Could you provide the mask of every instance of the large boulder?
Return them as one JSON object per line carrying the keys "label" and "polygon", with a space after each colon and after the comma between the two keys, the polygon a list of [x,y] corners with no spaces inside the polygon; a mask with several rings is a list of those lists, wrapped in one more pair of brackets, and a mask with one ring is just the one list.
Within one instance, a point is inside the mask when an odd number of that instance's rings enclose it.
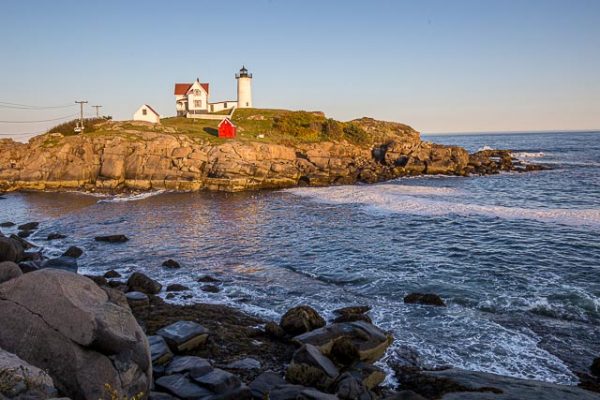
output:
{"label": "large boulder", "polygon": [[325,321],[318,313],[318,312],[311,307],[306,305],[301,305],[290,309],[283,315],[280,322],[280,326],[288,333],[292,335],[296,335],[311,331],[318,328],[325,326]]}
{"label": "large boulder", "polygon": [[5,261],[19,262],[23,258],[24,250],[22,245],[17,241],[11,238],[4,237],[0,237],[0,262]]}
{"label": "large boulder", "polygon": [[61,270],[44,269],[29,273],[0,285],[0,346],[39,368],[47,371],[60,391],[75,400],[101,398],[105,393],[105,385],[109,385],[121,396],[132,396],[140,392],[149,393],[152,371],[148,341],[144,333],[129,310],[111,302],[106,293],[88,278]]}
{"label": "large boulder", "polygon": [[17,356],[0,348],[0,398],[4,399],[6,397],[11,398],[34,399],[47,399],[55,397],[57,393],[54,383],[51,377],[42,370],[28,363]]}
{"label": "large boulder", "polygon": [[0,262],[0,283],[2,283],[20,276],[23,274],[20,268],[16,263],[9,261]]}
{"label": "large boulder", "polygon": [[361,361],[373,363],[382,357],[386,350],[393,341],[393,337],[388,333],[373,325],[364,321],[356,321],[345,323],[336,323],[296,336],[293,340],[300,345],[309,344],[316,346],[326,355],[330,355],[335,342],[341,340],[347,341],[345,348],[348,344],[348,339],[355,346]]}
{"label": "large boulder", "polygon": [[299,384],[325,389],[331,385],[339,375],[339,371],[332,361],[322,354],[318,348],[312,345],[306,344],[296,351],[293,356],[292,361],[289,365],[286,372],[286,378],[290,383]]}

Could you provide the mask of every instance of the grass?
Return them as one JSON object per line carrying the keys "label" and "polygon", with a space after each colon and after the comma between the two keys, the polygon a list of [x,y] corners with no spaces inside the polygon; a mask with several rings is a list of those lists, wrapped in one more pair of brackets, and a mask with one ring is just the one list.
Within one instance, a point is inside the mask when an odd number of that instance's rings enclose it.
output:
{"label": "grass", "polygon": [[[386,124],[367,119],[347,122],[341,122],[328,118],[321,112],[278,110],[280,109],[237,109],[232,119],[237,128],[237,141],[256,141],[289,145],[327,141],[340,141],[345,140],[355,144],[366,146],[379,139],[379,133],[389,129],[383,125],[379,126],[373,124]],[[166,134],[185,135],[197,141],[207,141],[211,143],[221,143],[227,140],[218,138],[218,120],[190,119],[183,117],[162,118],[160,124],[155,125],[131,121],[115,122],[100,119],[86,120],[86,128],[83,134],[93,136],[117,135],[133,140],[143,140],[144,133],[150,132]],[[75,135],[74,128],[76,121],[71,121],[53,128],[48,133],[59,132],[66,136]],[[59,142],[58,138],[48,137],[47,145],[52,146]]]}

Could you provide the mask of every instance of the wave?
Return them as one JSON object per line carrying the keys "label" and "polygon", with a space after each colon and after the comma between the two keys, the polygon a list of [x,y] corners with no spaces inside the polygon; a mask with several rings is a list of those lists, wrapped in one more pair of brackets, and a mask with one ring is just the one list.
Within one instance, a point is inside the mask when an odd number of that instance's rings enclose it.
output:
{"label": "wave", "polygon": [[484,146],[480,148],[476,151],[480,152],[478,151],[496,150],[495,149],[487,145],[484,145]]}
{"label": "wave", "polygon": [[543,152],[513,152],[511,153],[512,157],[519,159],[531,159],[542,158],[547,156],[547,154]]}
{"label": "wave", "polygon": [[461,202],[454,199],[440,199],[435,197],[443,196],[447,197],[460,196],[463,192],[450,188],[411,186],[381,184],[368,186],[348,186],[321,188],[299,188],[287,189],[286,192],[320,202],[331,204],[354,204],[362,206],[368,211],[429,216],[441,216],[450,215],[469,216],[476,215],[513,220],[523,219],[572,225],[600,226],[600,209],[531,208],[513,207],[497,205],[487,205]]}
{"label": "wave", "polygon": [[160,190],[158,191],[148,192],[135,194],[131,195],[121,195],[113,196],[109,198],[103,198],[96,203],[115,203],[122,202],[137,201],[141,200],[161,194],[165,192],[165,190]]}

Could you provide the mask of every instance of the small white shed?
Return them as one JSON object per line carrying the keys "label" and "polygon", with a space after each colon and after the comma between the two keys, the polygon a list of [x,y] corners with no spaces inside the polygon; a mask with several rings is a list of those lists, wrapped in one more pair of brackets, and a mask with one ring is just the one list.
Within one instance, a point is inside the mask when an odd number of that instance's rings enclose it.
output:
{"label": "small white shed", "polygon": [[134,121],[143,121],[153,123],[160,123],[160,116],[153,108],[146,104],[144,104],[134,113],[133,118]]}

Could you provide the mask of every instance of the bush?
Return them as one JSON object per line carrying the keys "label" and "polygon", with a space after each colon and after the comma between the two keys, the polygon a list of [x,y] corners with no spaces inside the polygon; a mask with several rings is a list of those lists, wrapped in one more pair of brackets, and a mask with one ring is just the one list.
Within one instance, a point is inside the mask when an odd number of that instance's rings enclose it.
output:
{"label": "bush", "polygon": [[284,135],[288,135],[304,141],[314,141],[318,140],[322,132],[322,123],[325,117],[318,116],[313,113],[302,111],[295,112],[289,112],[274,118],[273,127],[274,129]]}
{"label": "bush", "polygon": [[329,118],[323,124],[322,128],[324,137],[329,140],[340,140],[344,139],[344,127],[342,123],[333,119]]}
{"label": "bush", "polygon": [[359,144],[368,144],[370,141],[370,136],[364,129],[353,123],[347,123],[344,129],[344,133],[348,141]]}

